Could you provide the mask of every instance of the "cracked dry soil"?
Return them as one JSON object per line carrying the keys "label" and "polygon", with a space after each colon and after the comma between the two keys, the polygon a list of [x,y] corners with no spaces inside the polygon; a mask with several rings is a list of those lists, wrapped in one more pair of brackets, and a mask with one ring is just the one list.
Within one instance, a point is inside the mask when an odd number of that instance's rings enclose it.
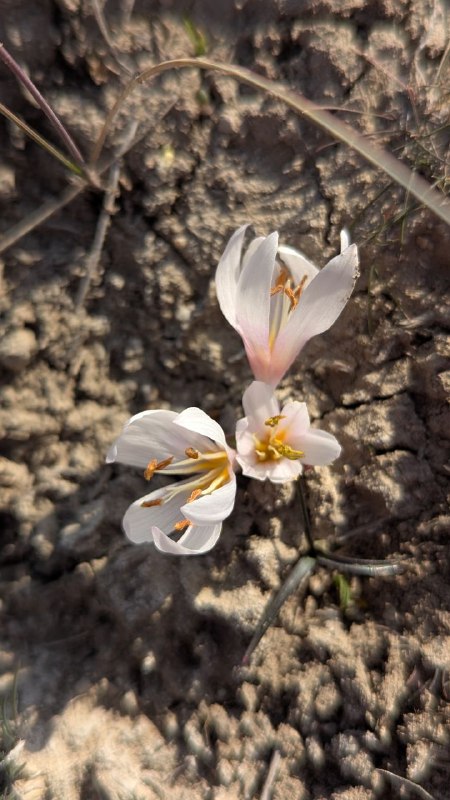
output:
{"label": "cracked dry soil", "polygon": [[[110,148],[122,138],[133,116],[143,135],[123,161],[119,198],[98,269],[81,310],[74,307],[101,206],[101,195],[88,191],[7,251],[1,263],[0,421],[2,694],[9,700],[15,673],[18,677],[17,735],[24,743],[12,760],[22,765],[11,796],[32,800],[197,800],[259,799],[274,751],[281,756],[271,790],[273,800],[364,800],[408,796],[379,769],[410,779],[409,796],[449,798],[450,605],[447,483],[449,366],[445,296],[450,240],[447,228],[425,210],[416,210],[396,225],[394,217],[411,203],[404,193],[350,151],[276,103],[224,77],[187,70],[139,88],[120,117]],[[351,302],[331,332],[312,340],[279,390],[281,398],[307,398],[314,419],[341,440],[344,454],[334,466],[308,473],[309,505],[316,538],[327,539],[357,529],[345,547],[349,555],[404,558],[408,568],[397,578],[351,579],[351,604],[341,610],[334,576],[322,570],[313,576],[305,598],[292,597],[255,652],[250,667],[237,669],[265,603],[286,575],[304,543],[300,511],[291,486],[278,488],[240,479],[237,503],[217,547],[206,557],[176,560],[125,542],[119,525],[129,501],[142,494],[143,477],[129,468],[104,466],[105,452],[129,415],[145,408],[200,406],[232,432],[243,389],[251,379],[240,341],[221,317],[214,295],[213,271],[229,234],[247,220],[263,235],[278,228],[284,242],[300,248],[321,267],[336,250],[340,226],[354,223],[353,237],[361,246],[361,276]],[[445,7],[439,0],[349,0],[173,2],[107,2],[104,10],[114,50],[105,42],[88,0],[2,0],[0,37],[31,75],[87,153],[121,86],[122,63],[134,72],[163,59],[192,54],[184,13],[205,33],[210,57],[246,65],[330,106],[351,109],[344,117],[422,171],[431,183],[443,177],[446,139],[444,102]],[[2,232],[68,185],[64,170],[3,120],[0,127]],[[0,92],[4,103],[54,140],[50,127],[2,68]]]}

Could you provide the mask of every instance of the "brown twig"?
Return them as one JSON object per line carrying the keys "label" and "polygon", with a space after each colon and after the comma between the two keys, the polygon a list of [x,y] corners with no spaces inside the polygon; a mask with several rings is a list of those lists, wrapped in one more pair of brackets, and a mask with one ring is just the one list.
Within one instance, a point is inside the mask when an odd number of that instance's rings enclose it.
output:
{"label": "brown twig", "polygon": [[99,261],[103,248],[107,232],[111,221],[111,217],[115,210],[114,203],[118,190],[118,184],[120,173],[120,165],[119,161],[115,161],[110,168],[109,174],[104,195],[102,209],[99,217],[93,242],[91,249],[86,260],[86,272],[80,284],[75,303],[75,310],[78,311],[84,303],[90,284],[98,266]]}
{"label": "brown twig", "polygon": [[26,88],[57,131],[60,137],[65,144],[72,156],[81,166],[85,165],[85,160],[68,132],[48,103],[31,80],[20,66],[6,49],[4,45],[0,41],[0,59],[11,71],[22,85]]}
{"label": "brown twig", "polygon": [[133,119],[116,154],[115,160],[111,165],[104,195],[102,209],[98,221],[93,243],[86,262],[86,271],[79,288],[75,302],[76,312],[80,309],[84,303],[91,281],[97,269],[107,233],[111,220],[111,216],[115,213],[114,202],[118,192],[118,185],[120,174],[120,161],[131,145],[136,133],[137,121]]}
{"label": "brown twig", "polygon": [[16,243],[27,234],[51,217],[51,216],[64,207],[81,194],[88,185],[87,183],[81,183],[74,186],[69,186],[64,192],[61,197],[51,200],[45,203],[7,231],[0,239],[0,254]]}

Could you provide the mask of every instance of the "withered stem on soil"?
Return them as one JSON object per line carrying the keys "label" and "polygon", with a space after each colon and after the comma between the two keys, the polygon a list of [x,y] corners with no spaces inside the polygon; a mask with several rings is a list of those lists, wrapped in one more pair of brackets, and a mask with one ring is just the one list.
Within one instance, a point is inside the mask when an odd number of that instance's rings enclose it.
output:
{"label": "withered stem on soil", "polygon": [[86,260],[86,271],[79,288],[75,302],[75,310],[78,311],[83,305],[93,276],[97,269],[106,236],[111,220],[111,216],[114,212],[114,202],[118,189],[118,184],[120,173],[120,165],[117,160],[110,168],[107,184],[104,195],[102,209],[98,220],[93,243],[90,251]]}
{"label": "withered stem on soil", "polygon": [[329,113],[325,108],[277,83],[254,73],[246,68],[231,64],[224,65],[205,58],[180,58],[159,63],[145,70],[130,80],[123,89],[109,113],[96,143],[92,151],[90,162],[95,165],[102,150],[108,132],[122,104],[136,86],[170,69],[187,68],[198,68],[208,70],[216,70],[257,88],[279,99],[296,112],[301,114],[328,132],[336,139],[345,143],[356,151],[372,164],[385,172],[448,224],[450,224],[450,201],[432,187],[420,176],[388,152],[370,142],[351,126]]}
{"label": "withered stem on soil", "polygon": [[67,188],[64,192],[61,197],[47,202],[31,213],[23,220],[3,234],[0,239],[0,254],[13,245],[28,233],[50,218],[54,214],[68,204],[74,199],[87,187],[87,183],[81,183]]}
{"label": "withered stem on soil", "polygon": [[371,577],[378,576],[388,576],[400,574],[404,571],[403,565],[396,561],[355,558],[335,554],[329,556],[318,551],[316,554],[317,563],[329,569],[336,570],[342,573]]}
{"label": "withered stem on soil", "polygon": [[133,75],[133,70],[126,64],[123,61],[115,46],[110,34],[109,29],[104,16],[103,9],[98,0],[92,0],[92,5],[97,24],[102,35],[117,64],[125,71],[128,76]]}
{"label": "withered stem on soil", "polygon": [[114,210],[114,202],[118,192],[118,186],[120,174],[120,160],[130,147],[134,139],[138,124],[136,120],[131,120],[122,142],[117,150],[116,159],[111,165],[104,195],[102,209],[99,217],[92,247],[86,261],[86,273],[80,285],[74,307],[78,311],[84,303],[92,278],[97,268],[107,233]]}
{"label": "withered stem on soil", "polygon": [[39,134],[19,117],[7,108],[4,104],[0,102],[0,112],[18,127],[27,135],[59,161],[67,168],[76,175],[80,177],[84,177],[84,172],[81,166],[74,163],[57,148]]}
{"label": "withered stem on soil", "polygon": [[300,475],[297,481],[298,491],[300,499],[304,523],[304,530],[310,551],[310,555],[315,556],[315,546],[312,531],[308,508],[307,506],[305,492],[305,483],[304,476]]}
{"label": "withered stem on soil", "polygon": [[8,67],[18,80],[30,94],[55,128],[74,159],[81,165],[85,165],[85,160],[68,132],[48,103],[31,80],[20,66],[6,49],[2,42],[0,44],[0,60]]}
{"label": "withered stem on soil", "polygon": [[[90,183],[86,181],[75,186],[70,186],[60,198],[49,201],[31,213],[23,220],[11,228],[0,237],[0,254],[12,246],[27,234],[43,223],[88,188],[101,189],[99,178],[117,159],[122,157],[135,145],[149,133],[153,126],[153,122],[133,140],[123,144],[119,148],[118,153],[99,164],[94,174],[87,167],[86,172],[90,179]],[[172,109],[175,102],[171,100],[163,113],[162,118]],[[136,129],[138,123],[134,120],[131,125]]]}
{"label": "withered stem on soil", "polygon": [[281,755],[279,750],[274,750],[271,759],[267,776],[261,793],[260,800],[270,800],[272,793],[273,786],[276,779],[280,764],[281,759]]}
{"label": "withered stem on soil", "polygon": [[248,665],[252,654],[259,642],[273,622],[282,606],[287,599],[293,592],[306,586],[307,581],[316,564],[315,558],[308,556],[302,556],[292,570],[280,589],[267,605],[257,626],[254,634],[242,660],[242,665]]}
{"label": "withered stem on soil", "polygon": [[407,789],[410,793],[414,793],[415,795],[423,800],[435,800],[434,796],[429,793],[418,784],[411,780],[396,774],[386,769],[378,768],[377,772],[387,777],[394,786],[403,787]]}

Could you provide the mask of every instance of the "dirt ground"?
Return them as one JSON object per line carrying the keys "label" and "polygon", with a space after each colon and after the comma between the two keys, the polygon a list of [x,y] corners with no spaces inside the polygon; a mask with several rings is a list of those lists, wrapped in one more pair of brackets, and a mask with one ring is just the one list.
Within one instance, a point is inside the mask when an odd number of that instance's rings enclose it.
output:
{"label": "dirt ground", "polygon": [[[449,798],[450,622],[448,478],[449,418],[446,403],[450,381],[445,298],[450,236],[446,226],[354,153],[269,98],[220,75],[184,70],[138,88],[122,112],[106,151],[113,154],[136,119],[138,142],[123,159],[116,211],[84,302],[77,303],[102,204],[102,193],[88,190],[3,254],[1,264],[0,418],[1,564],[1,692],[5,699],[3,797],[30,800],[365,800],[396,797]],[[342,441],[343,455],[333,466],[308,472],[308,500],[315,537],[329,540],[357,529],[344,548],[349,556],[403,558],[406,572],[394,578],[352,578],[350,602],[342,608],[334,574],[317,570],[304,597],[292,596],[244,669],[239,665],[263,609],[305,547],[300,509],[292,486],[276,487],[239,477],[236,506],[215,549],[204,557],[177,559],[126,543],[120,521],[129,503],[145,492],[143,475],[131,468],[104,465],[105,452],[130,415],[146,408],[200,406],[232,433],[251,376],[240,340],[221,316],[215,296],[214,269],[230,233],[246,221],[261,235],[278,228],[283,242],[302,249],[320,267],[337,251],[341,226],[348,225],[361,249],[361,277],[346,310],[330,332],[311,341],[280,388],[280,398],[307,399],[313,418]],[[106,1],[104,38],[89,0],[2,0],[0,38],[29,73],[87,154],[127,75],[162,60],[195,53],[185,18],[205,36],[207,55],[219,61],[240,63],[326,104],[443,189],[448,139],[445,94],[446,11],[442,0],[216,0]],[[69,182],[66,170],[3,118],[0,124],[1,233],[5,233],[48,199],[61,196]],[[55,132],[2,65],[0,95],[2,101],[56,144]],[[15,675],[19,711],[12,713]]]}

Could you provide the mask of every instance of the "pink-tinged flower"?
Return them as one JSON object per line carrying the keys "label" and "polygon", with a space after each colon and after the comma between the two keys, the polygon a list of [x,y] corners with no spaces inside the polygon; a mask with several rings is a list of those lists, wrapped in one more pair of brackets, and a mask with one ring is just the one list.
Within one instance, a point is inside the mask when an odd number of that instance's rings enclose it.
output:
{"label": "pink-tinged flower", "polygon": [[[234,471],[235,452],[227,446],[222,428],[199,408],[191,407],[178,414],[168,410],[144,411],[132,417],[108,452],[106,463],[117,462],[141,468],[147,481],[155,474],[188,476],[183,480],[152,492],[140,498],[129,507],[123,519],[123,528],[128,538],[134,543],[153,542],[160,551],[180,555],[194,555],[208,552],[219,538],[223,520],[231,513],[234,505],[236,486]],[[185,531],[177,542],[167,534],[173,534]]]}
{"label": "pink-tinged flower", "polygon": [[341,448],[334,435],[318,429],[311,428],[306,403],[296,401],[288,402],[281,410],[272,387],[262,382],[254,381],[246,390],[243,397],[243,405],[246,416],[237,423],[236,431],[237,461],[241,467],[244,475],[261,480],[268,479],[275,483],[282,483],[296,479],[303,472],[303,465],[325,466],[340,456]]}
{"label": "pink-tinged flower", "polygon": [[[228,321],[242,337],[251,368],[256,378],[273,386],[277,385],[309,339],[325,331],[335,322],[349,299],[358,275],[358,255],[356,245],[346,246],[342,253],[333,259],[320,271],[298,251],[290,247],[278,246],[278,232],[253,239],[242,257],[242,246],[247,226],[243,226],[234,233],[228,243],[216,271],[216,291],[221,310]],[[343,245],[348,245],[348,237],[346,233],[340,238]]]}

